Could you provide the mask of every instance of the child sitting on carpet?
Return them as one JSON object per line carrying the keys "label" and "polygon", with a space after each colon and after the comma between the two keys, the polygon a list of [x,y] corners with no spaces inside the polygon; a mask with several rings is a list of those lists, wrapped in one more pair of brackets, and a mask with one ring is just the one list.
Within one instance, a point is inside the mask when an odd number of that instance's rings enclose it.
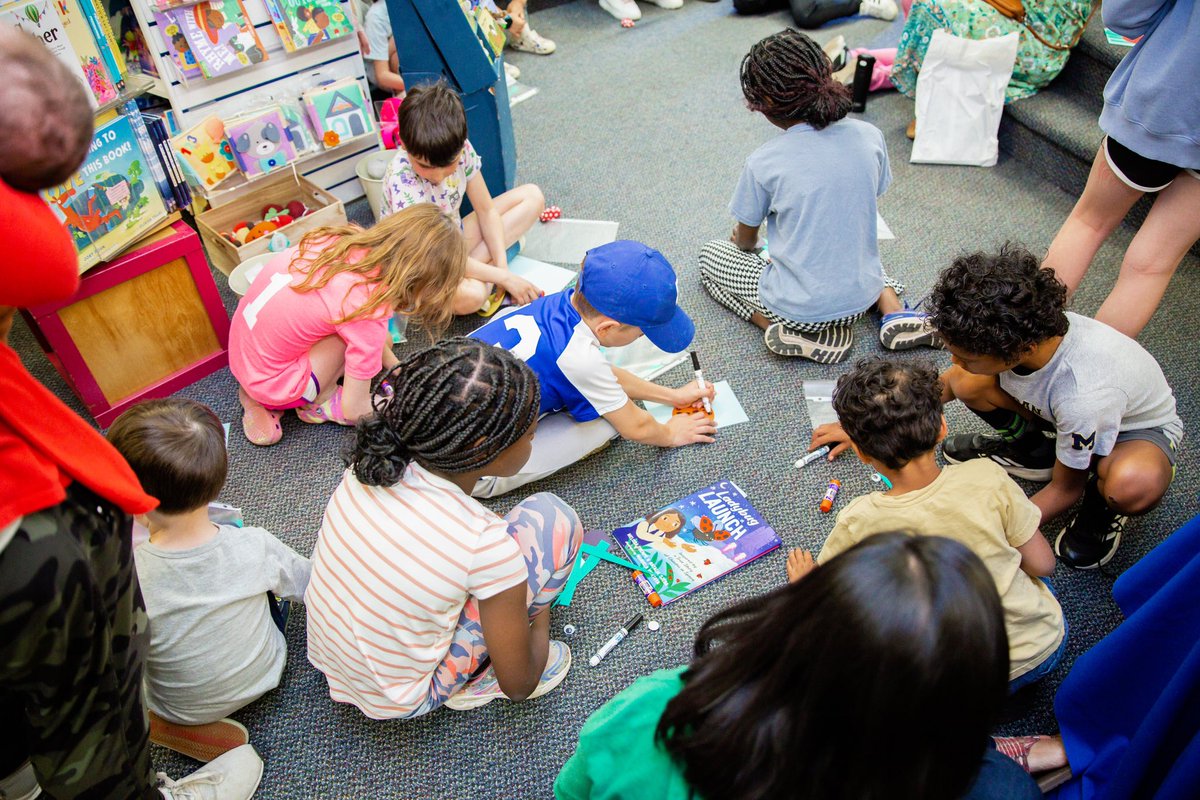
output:
{"label": "child sitting on carpet", "polygon": [[226,717],[278,686],[286,661],[285,620],[273,597],[300,602],[308,583],[311,563],[264,529],[215,524],[209,519],[208,506],[224,486],[227,464],[224,427],[210,407],[180,397],[141,402],[122,414],[107,432],[108,439],[125,458],[148,493],[159,500],[158,508],[136,518],[150,530],[150,539],[133,553],[149,620],[150,641],[144,681],[151,718],[151,741],[205,761],[247,741],[244,727]]}
{"label": "child sitting on carpet", "polygon": [[268,261],[240,302],[231,321],[229,351],[230,370],[238,382],[245,436],[257,446],[275,445],[283,435],[280,420],[284,410],[294,408],[302,422],[350,424],[370,411],[370,381],[383,369],[396,364],[387,320],[398,311],[438,332],[451,321],[451,302],[464,273],[467,251],[456,223],[432,204],[422,202],[365,229],[353,225],[316,228],[305,235],[297,245]]}
{"label": "child sitting on carpet", "polygon": [[703,413],[673,415],[665,425],[632,401],[641,399],[683,408],[715,394],[711,384],[702,390],[695,381],[677,389],[664,388],[610,364],[600,347],[625,347],[644,335],[658,348],[673,353],[686,349],[695,334],[692,321],[676,303],[676,272],[661,253],[638,242],[620,240],[594,248],[585,254],[577,287],[542,298],[490,322],[470,334],[474,337],[506,349],[531,365],[541,385],[541,428],[528,463],[510,477],[490,475],[472,491],[475,497],[493,497],[557,471],[603,447],[615,436],[662,447],[678,447],[699,442],[712,442],[716,427]]}
{"label": "child sitting on carpet", "polygon": [[[729,208],[736,221],[730,241],[710,241],[699,256],[701,283],[715,300],[763,330],[767,348],[780,355],[801,357],[827,364],[843,361],[853,344],[853,323],[872,307],[882,313],[880,340],[885,348],[896,350],[937,343],[922,314],[906,309],[898,297],[904,287],[883,273],[877,246],[877,199],[890,185],[891,173],[883,134],[867,122],[845,118],[852,104],[848,88],[833,79],[830,60],[814,40],[790,28],[756,43],[741,64],[741,84],[748,106],[784,132],[757,149],[747,159]],[[767,223],[770,258],[760,253],[759,228]]]}
{"label": "child sitting on carpet", "polygon": [[[1003,603],[1008,636],[1010,691],[1034,682],[1057,667],[1066,649],[1066,625],[1061,607],[1042,578],[1054,574],[1055,556],[1039,529],[1040,511],[998,464],[981,459],[941,469],[936,460],[936,445],[947,433],[941,406],[942,388],[937,371],[926,362],[899,363],[877,358],[862,360],[838,381],[832,405],[857,457],[882,476],[886,491],[857,497],[841,511],[817,561],[823,564],[863,539],[888,530],[909,530],[956,539],[971,548],[992,574]],[[788,560],[789,580],[798,579],[808,558],[794,549]]]}
{"label": "child sitting on carpet", "polygon": [[468,338],[454,338],[412,355],[387,374],[395,394],[379,403],[375,414],[359,422],[345,475],[328,504],[315,551],[312,579],[307,596],[309,661],[326,675],[331,697],[377,719],[417,717],[443,705],[456,710],[475,708],[501,697],[517,700],[545,695],[565,678],[572,658],[567,644],[549,639],[549,607],[564,586],[583,538],[583,528],[575,511],[557,496],[543,492],[524,499],[503,519],[467,495],[481,475],[510,475],[529,457],[540,406],[538,379],[528,366],[504,350]]}
{"label": "child sitting on carpet", "polygon": [[475,210],[460,220],[469,251],[465,278],[461,279],[453,306],[455,315],[497,310],[506,292],[517,305],[531,302],[542,293],[536,286],[509,271],[506,250],[531,228],[544,208],[544,195],[536,185],[524,184],[493,198],[482,175],[482,161],[467,138],[466,114],[461,98],[443,81],[411,88],[399,110],[399,137],[401,142],[384,176],[383,215],[387,215],[417,203],[432,202],[448,214],[458,217],[464,193]]}

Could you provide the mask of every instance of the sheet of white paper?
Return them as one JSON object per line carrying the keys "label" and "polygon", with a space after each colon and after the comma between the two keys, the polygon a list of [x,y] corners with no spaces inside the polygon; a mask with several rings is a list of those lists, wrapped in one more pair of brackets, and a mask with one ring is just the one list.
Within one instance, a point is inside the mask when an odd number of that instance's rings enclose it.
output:
{"label": "sheet of white paper", "polygon": [[[718,429],[748,421],[748,416],[727,381],[720,381],[715,384],[716,395],[713,407]],[[656,403],[646,402],[645,407],[658,422],[666,423],[670,419],[673,410],[671,406]]]}
{"label": "sheet of white paper", "polygon": [[532,259],[559,264],[579,265],[588,249],[616,240],[619,222],[567,219],[558,219],[545,223],[535,223],[526,235],[526,241],[522,254]]}
{"label": "sheet of white paper", "polygon": [[536,260],[522,254],[517,256],[509,262],[509,268],[515,274],[528,280],[541,289],[548,295],[565,289],[577,277],[574,271]]}
{"label": "sheet of white paper", "polygon": [[888,225],[881,215],[877,211],[877,240],[892,240],[896,238]]}

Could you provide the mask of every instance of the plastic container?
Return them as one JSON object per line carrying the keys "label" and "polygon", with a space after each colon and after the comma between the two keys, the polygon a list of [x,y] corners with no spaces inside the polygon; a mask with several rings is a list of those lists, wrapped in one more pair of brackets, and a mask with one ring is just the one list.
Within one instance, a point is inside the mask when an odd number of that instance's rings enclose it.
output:
{"label": "plastic container", "polygon": [[233,292],[239,296],[244,296],[266,262],[278,254],[274,252],[268,252],[250,258],[242,262],[231,271],[228,277],[229,286]]}
{"label": "plastic container", "polygon": [[370,154],[359,161],[356,165],[356,174],[364,190],[369,206],[376,221],[380,219],[383,197],[383,176],[393,154],[386,152],[376,152]]}

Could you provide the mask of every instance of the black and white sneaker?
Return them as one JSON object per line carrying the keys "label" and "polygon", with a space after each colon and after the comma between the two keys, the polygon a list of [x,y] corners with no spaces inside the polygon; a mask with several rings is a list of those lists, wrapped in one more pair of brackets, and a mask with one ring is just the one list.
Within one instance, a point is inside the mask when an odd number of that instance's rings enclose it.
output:
{"label": "black and white sneaker", "polygon": [[949,437],[943,442],[942,449],[945,459],[950,463],[955,464],[978,458],[988,458],[1001,466],[1012,476],[1032,481],[1045,482],[1051,480],[1055,458],[1054,441],[1037,433],[1040,439],[1032,449],[997,436],[977,434],[960,434]]}
{"label": "black and white sneaker", "polygon": [[1089,503],[1090,497],[1086,497],[1083,505],[1054,540],[1055,554],[1071,567],[1078,569],[1096,569],[1108,563],[1118,550],[1128,517],[1110,508],[1098,496],[1095,501]]}
{"label": "black and white sneaker", "polygon": [[790,329],[780,323],[769,325],[764,334],[764,342],[770,351],[779,355],[791,357],[800,357],[824,364],[838,363],[845,359],[853,344],[853,332],[850,326],[831,327],[817,332],[803,332]]}

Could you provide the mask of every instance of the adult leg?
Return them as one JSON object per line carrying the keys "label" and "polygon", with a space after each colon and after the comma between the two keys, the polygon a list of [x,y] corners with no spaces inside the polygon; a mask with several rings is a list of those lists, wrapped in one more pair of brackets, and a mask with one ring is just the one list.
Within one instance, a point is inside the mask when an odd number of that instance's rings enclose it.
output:
{"label": "adult leg", "polygon": [[505,477],[488,476],[480,479],[472,490],[472,496],[482,498],[496,497],[557,472],[606,447],[611,440],[619,436],[615,428],[602,418],[578,424],[565,411],[546,415],[540,420],[533,444],[531,456],[518,474]]}
{"label": "adult leg", "polygon": [[789,0],[789,5],[797,27],[805,29],[817,28],[832,20],[854,15],[859,12],[860,0]]}
{"label": "adult leg", "polygon": [[1054,442],[1042,433],[1042,423],[1001,388],[997,377],[970,373],[956,364],[941,374],[944,403],[957,399],[996,431],[995,435],[977,434],[959,434],[947,437],[942,446],[943,454],[948,462],[957,463],[976,458],[989,458],[1001,466],[1013,476],[1036,481],[1050,481],[1055,458]]}
{"label": "adult leg", "polygon": [[1154,314],[1177,267],[1190,248],[1200,237],[1200,179],[1187,172],[1182,172],[1169,186],[1160,192],[1147,217],[1126,251],[1115,286],[1096,314],[1096,318],[1131,337],[1136,337]]}
{"label": "adult leg", "polygon": [[1142,192],[1132,188],[1119,179],[1108,164],[1103,142],[1094,160],[1083,193],[1050,246],[1043,264],[1053,269],[1059,279],[1066,283],[1070,295],[1076,291],[1100,247],[1116,227],[1121,224],[1132,205],[1142,196]]}

